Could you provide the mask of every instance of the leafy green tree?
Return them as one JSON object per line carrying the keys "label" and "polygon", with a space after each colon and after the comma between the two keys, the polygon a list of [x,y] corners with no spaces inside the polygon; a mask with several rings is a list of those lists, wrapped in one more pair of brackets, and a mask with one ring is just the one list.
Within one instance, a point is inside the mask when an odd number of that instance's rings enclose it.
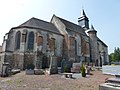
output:
{"label": "leafy green tree", "polygon": [[118,46],[116,49],[116,46],[114,52],[109,55],[109,59],[112,61],[120,61],[120,48]]}
{"label": "leafy green tree", "polygon": [[114,53],[111,53],[109,56],[110,61],[114,61],[115,60],[114,57]]}

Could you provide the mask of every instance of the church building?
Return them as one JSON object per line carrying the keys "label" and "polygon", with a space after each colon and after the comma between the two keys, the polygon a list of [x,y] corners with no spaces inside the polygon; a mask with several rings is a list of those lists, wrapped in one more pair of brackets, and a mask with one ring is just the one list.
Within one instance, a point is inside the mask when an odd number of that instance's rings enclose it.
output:
{"label": "church building", "polygon": [[61,67],[61,62],[64,58],[67,61],[71,61],[74,63],[84,62],[89,64],[92,63],[97,66],[101,66],[109,63],[108,54],[108,47],[97,35],[97,31],[93,26],[92,24],[90,28],[89,27],[89,20],[84,11],[85,10],[82,10],[81,15],[78,19],[78,24],[73,23],[69,21],[55,15],[52,17],[50,22],[35,18],[34,17],[30,19],[22,24],[16,27],[11,28],[11,29],[4,37],[4,38],[1,49],[0,58],[0,65],[2,65],[2,63],[7,62],[9,63],[11,68],[19,68],[22,70],[26,69],[28,64],[34,64],[36,68],[44,69],[50,67],[51,59],[52,55],[56,57],[56,60],[52,62],[56,62],[58,67]]}

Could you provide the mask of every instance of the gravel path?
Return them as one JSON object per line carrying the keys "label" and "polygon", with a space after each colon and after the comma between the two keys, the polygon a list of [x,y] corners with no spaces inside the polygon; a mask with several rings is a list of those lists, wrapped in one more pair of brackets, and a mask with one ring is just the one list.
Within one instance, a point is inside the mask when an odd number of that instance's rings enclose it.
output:
{"label": "gravel path", "polygon": [[0,76],[0,90],[99,90],[99,85],[104,82],[106,78],[113,77],[113,76],[108,75],[104,75],[100,72],[102,71],[92,71],[93,75],[89,76],[85,78],[81,77],[76,79],[67,79],[62,77],[64,76],[60,75],[56,74],[57,75],[25,75],[25,72],[22,72],[18,74],[14,75],[10,77],[2,78]]}

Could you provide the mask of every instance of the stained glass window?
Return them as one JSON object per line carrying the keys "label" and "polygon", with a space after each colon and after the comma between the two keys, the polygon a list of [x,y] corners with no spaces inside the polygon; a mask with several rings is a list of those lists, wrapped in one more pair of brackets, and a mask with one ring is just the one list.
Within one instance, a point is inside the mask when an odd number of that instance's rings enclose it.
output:
{"label": "stained glass window", "polygon": [[32,32],[30,32],[28,36],[28,50],[33,50],[34,46],[34,33]]}
{"label": "stained glass window", "polygon": [[20,45],[21,33],[19,30],[16,34],[15,43],[15,49],[20,49]]}
{"label": "stained glass window", "polygon": [[77,40],[75,40],[75,55],[77,55]]}

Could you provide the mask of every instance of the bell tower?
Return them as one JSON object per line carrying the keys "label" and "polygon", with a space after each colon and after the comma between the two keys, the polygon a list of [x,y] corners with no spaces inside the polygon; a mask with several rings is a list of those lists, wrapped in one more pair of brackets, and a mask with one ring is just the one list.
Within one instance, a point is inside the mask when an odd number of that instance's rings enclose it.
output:
{"label": "bell tower", "polygon": [[81,14],[79,19],[78,17],[78,24],[83,28],[86,30],[90,29],[89,28],[89,20],[85,13],[84,9],[82,9]]}

